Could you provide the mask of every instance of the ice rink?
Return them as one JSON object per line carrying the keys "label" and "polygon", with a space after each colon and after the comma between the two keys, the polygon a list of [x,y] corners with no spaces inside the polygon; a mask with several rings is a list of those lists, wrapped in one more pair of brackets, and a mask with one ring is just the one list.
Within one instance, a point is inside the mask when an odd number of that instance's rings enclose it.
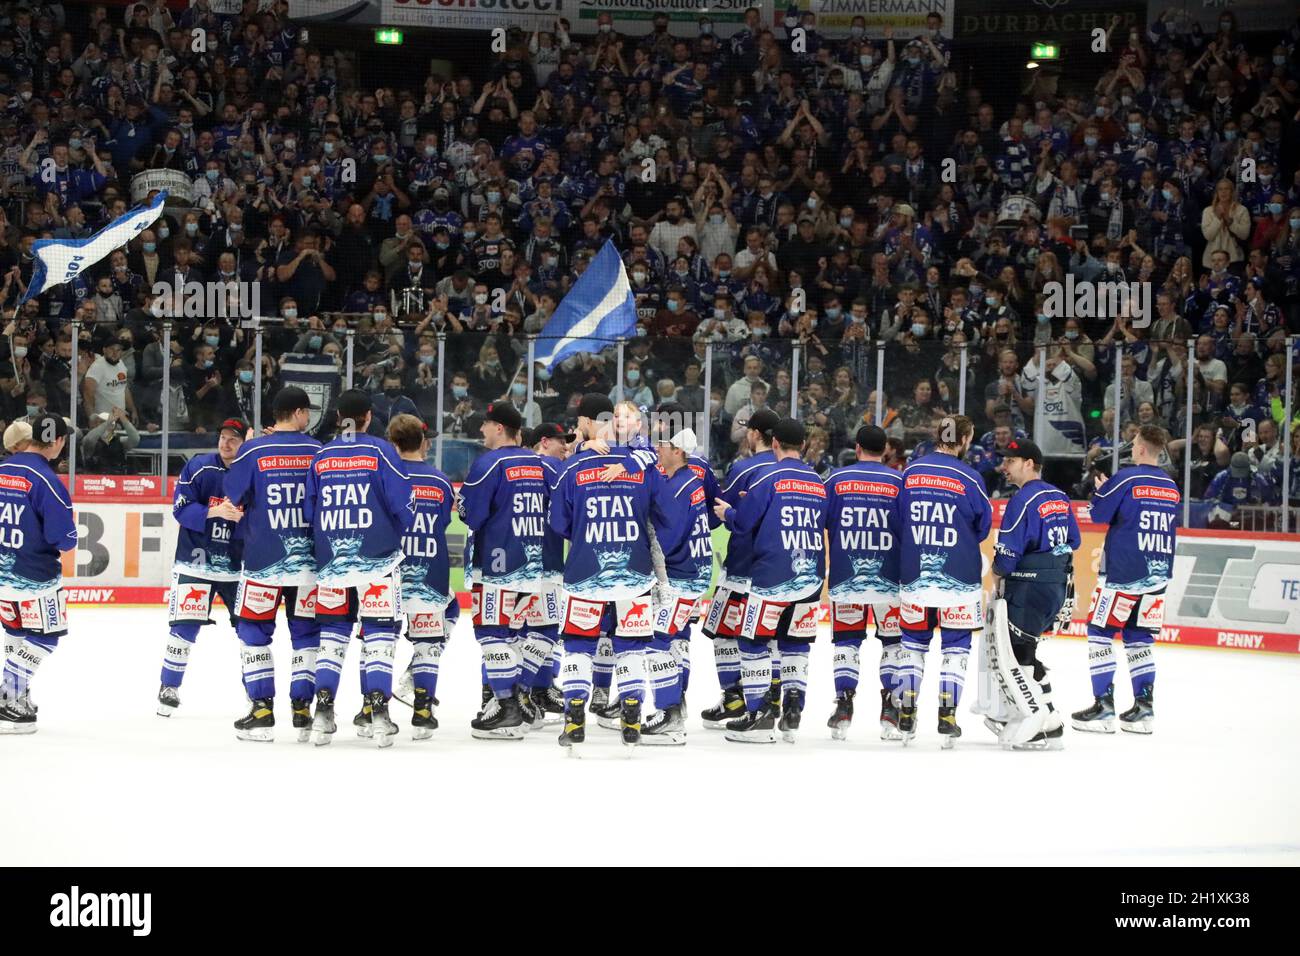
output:
{"label": "ice rink", "polygon": [[[439,686],[441,728],[429,742],[409,739],[409,710],[394,701],[392,713],[404,730],[394,747],[382,751],[355,736],[349,722],[358,705],[357,644],[350,648],[336,741],[324,749],[296,743],[285,697],[277,700],[278,737],[272,745],[236,741],[230,722],[246,712],[234,635],[225,623],[204,629],[190,662],[179,713],[168,720],[154,715],[166,621],[164,609],[71,609],[71,634],[42,668],[33,687],[41,728],[34,736],[0,737],[0,791],[6,816],[5,863],[35,865],[290,865],[387,863],[468,864],[514,859],[555,862],[571,838],[587,842],[598,861],[633,841],[657,864],[1032,864],[1137,865],[1300,864],[1300,754],[1291,704],[1300,688],[1300,657],[1162,646],[1157,649],[1156,732],[1153,736],[1067,734],[1063,752],[1004,753],[968,708],[974,697],[974,659],[960,718],[965,734],[953,751],[941,751],[935,728],[937,651],[928,658],[918,739],[908,748],[878,740],[875,641],[863,648],[864,681],[850,740],[834,743],[824,723],[833,708],[829,648],[824,634],[813,650],[808,708],[797,744],[733,744],[700,726],[697,712],[715,702],[717,687],[708,640],[694,639],[689,742],[685,747],[624,749],[615,734],[590,724],[583,759],[567,759],[551,728],[520,741],[477,741],[468,732],[479,697],[479,654],[464,617],[444,656]],[[1043,646],[1058,702],[1067,711],[1090,704],[1084,642],[1058,639]],[[278,689],[287,691],[288,639],[276,635]],[[1132,703],[1121,651],[1116,696],[1119,710]]]}

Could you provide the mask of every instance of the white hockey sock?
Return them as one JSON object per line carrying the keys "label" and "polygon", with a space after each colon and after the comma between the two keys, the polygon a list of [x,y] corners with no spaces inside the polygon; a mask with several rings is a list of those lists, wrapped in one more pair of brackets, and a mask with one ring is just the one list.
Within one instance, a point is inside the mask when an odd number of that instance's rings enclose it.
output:
{"label": "white hockey sock", "polygon": [[593,666],[591,656],[584,652],[566,649],[561,670],[561,682],[565,701],[579,699],[585,703],[591,696]]}
{"label": "white hockey sock", "polygon": [[[1125,643],[1125,651],[1129,675],[1136,689],[1139,684],[1150,683],[1154,678],[1155,670],[1154,645],[1149,643],[1137,644]],[[1150,675],[1151,680],[1145,679]]]}
{"label": "white hockey sock", "polygon": [[905,703],[904,695],[910,693],[914,702],[922,682],[925,666],[925,651],[899,644],[898,659],[897,681],[892,695],[896,703]]}
{"label": "white hockey sock", "polygon": [[488,682],[497,698],[509,697],[519,676],[519,657],[517,648],[503,639],[484,640],[481,646]]}
{"label": "white hockey sock", "polygon": [[244,684],[250,699],[274,696],[274,657],[270,645],[259,646],[241,645],[241,665]]}
{"label": "white hockey sock", "polygon": [[646,701],[646,654],[644,650],[621,651],[615,658],[615,686],[619,696],[630,695],[641,701]]}
{"label": "white hockey sock", "polygon": [[386,699],[391,696],[393,668],[396,655],[396,635],[390,632],[366,633],[363,640],[362,663],[365,676],[365,686],[369,691],[379,690],[383,692]]}
{"label": "white hockey sock", "polygon": [[678,679],[679,667],[677,657],[669,650],[649,648],[646,661],[650,684],[655,700],[649,702],[654,710],[663,709],[658,699],[673,687]]}
{"label": "white hockey sock", "polygon": [[544,667],[548,667],[554,642],[543,635],[531,632],[527,632],[519,643],[518,648],[521,660],[522,671],[531,677],[537,675]]}
{"label": "white hockey sock", "polygon": [[940,687],[940,705],[955,707],[959,705],[969,658],[969,649],[953,647],[943,651],[941,666]]}
{"label": "white hockey sock", "polygon": [[786,650],[782,658],[781,668],[783,692],[793,690],[802,693],[806,692],[807,686],[808,664],[808,655],[804,650],[796,651]]}
{"label": "white hockey sock", "polygon": [[[194,645],[192,641],[172,630],[165,641],[163,661],[162,666],[163,670],[174,674],[178,685],[186,670],[189,658]],[[8,641],[6,637],[6,651],[8,651]]]}
{"label": "white hockey sock", "polygon": [[859,680],[860,666],[860,647],[855,643],[837,643],[832,645],[833,649],[833,674],[836,691],[856,688]]}
{"label": "white hockey sock", "polygon": [[597,641],[595,658],[593,662],[593,673],[612,676],[615,668],[615,658],[611,639],[607,637],[600,637]]}
{"label": "white hockey sock", "polygon": [[314,692],[316,664],[319,647],[294,648],[291,660],[291,690],[296,698],[306,689],[308,697]]}
{"label": "white hockey sock", "polygon": [[724,688],[734,687],[740,681],[741,661],[739,645],[735,638],[715,637],[713,643],[714,659],[720,685]]}
{"label": "white hockey sock", "polygon": [[740,681],[747,708],[752,711],[757,710],[771,686],[772,665],[769,649],[760,646],[760,649],[752,652],[741,651]]}
{"label": "white hockey sock", "polygon": [[417,688],[435,685],[439,674],[440,661],[445,645],[445,641],[422,641],[414,642],[411,663],[411,672],[414,683]]}
{"label": "white hockey sock", "polygon": [[336,693],[341,680],[342,671],[350,641],[350,635],[322,632],[320,645],[314,663],[316,686]]}
{"label": "white hockey sock", "polygon": [[901,645],[896,643],[891,645],[882,645],[879,661],[879,675],[882,688],[887,689],[892,693],[896,690],[899,680],[900,657]]}
{"label": "white hockey sock", "polygon": [[3,676],[4,684],[17,695],[21,695],[29,686],[37,670],[53,650],[53,642],[45,640],[19,639],[6,657]]}

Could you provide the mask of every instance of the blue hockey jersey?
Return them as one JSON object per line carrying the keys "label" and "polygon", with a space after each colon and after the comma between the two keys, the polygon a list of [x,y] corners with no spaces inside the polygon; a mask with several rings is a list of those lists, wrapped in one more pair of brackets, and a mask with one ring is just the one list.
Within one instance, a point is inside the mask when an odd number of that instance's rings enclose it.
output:
{"label": "blue hockey jersey", "polygon": [[[565,539],[549,525],[549,521],[544,530],[542,560],[543,577],[548,584],[557,585],[562,581],[564,568],[565,548]],[[545,472],[548,489],[548,496],[553,493],[565,463],[560,459],[549,456],[538,455]]]}
{"label": "blue hockey jersey", "polygon": [[459,508],[460,516],[474,536],[471,559],[467,567],[472,582],[523,592],[538,592],[543,586],[543,556],[549,487],[544,466],[534,452],[513,445],[485,452],[476,459],[460,489]]}
{"label": "blue hockey jersey", "polygon": [[410,518],[411,488],[407,472],[394,447],[386,440],[367,435],[346,435],[329,442],[315,454],[306,481],[304,517],[312,525],[318,582],[330,588],[354,587],[372,582],[391,573],[402,562],[401,533]]}
{"label": "blue hockey jersey", "polygon": [[899,501],[899,514],[905,530],[900,545],[900,601],[924,607],[949,607],[973,603],[982,597],[982,559],[980,545],[991,529],[992,509],[977,471],[950,454],[932,453],[910,464],[903,473],[903,486]]}
{"label": "blue hockey jersey", "polygon": [[1171,574],[1175,551],[1175,531],[1181,497],[1177,486],[1164,471],[1157,467],[1136,465],[1120,469],[1092,498],[1090,508],[1092,522],[1110,525],[1103,546],[1099,574],[1106,586],[1132,593],[1145,593],[1164,589]]}
{"label": "blue hockey jersey", "polygon": [[726,525],[732,532],[752,540],[749,593],[774,601],[795,601],[819,594],[825,573],[825,532],[827,492],[821,478],[810,466],[796,459],[786,459],[762,470],[749,485],[742,500],[726,512]]}
{"label": "blue hockey jersey", "polygon": [[993,571],[1004,577],[1016,570],[1025,555],[1046,553],[1058,556],[1069,556],[1080,547],[1081,537],[1072,502],[1064,492],[1041,479],[1032,479],[1014,493],[1005,508],[994,551]]}
{"label": "blue hockey jersey", "polygon": [[413,612],[441,611],[455,598],[450,592],[450,566],[446,536],[454,505],[454,490],[448,478],[435,467],[424,462],[403,461],[411,488],[411,506],[401,540],[404,557],[400,572],[403,603]]}
{"label": "blue hockey jersey", "polygon": [[664,492],[662,508],[654,523],[656,539],[664,554],[665,566],[669,586],[687,596],[703,595],[711,584],[713,563],[710,531],[717,525],[717,519],[707,508],[708,495],[704,484],[689,465],[680,469],[670,477],[660,474]]}
{"label": "blue hockey jersey", "polygon": [[702,481],[706,496],[705,503],[707,510],[711,513],[720,496],[720,484],[716,474],[707,460],[698,455],[689,455],[686,466]]}
{"label": "blue hockey jersey", "polygon": [[[734,507],[739,505],[753,481],[760,475],[764,467],[775,463],[776,459],[772,451],[764,451],[736,462],[729,468],[718,494],[719,498]],[[724,583],[736,590],[748,590],[753,553],[753,541],[737,536],[734,530],[728,542],[723,564]]]}
{"label": "blue hockey jersey", "polygon": [[27,599],[57,591],[61,584],[61,552],[77,548],[78,537],[71,501],[66,488],[43,455],[19,451],[0,463],[0,599],[13,600]]}
{"label": "blue hockey jersey", "polygon": [[187,461],[178,479],[173,502],[173,514],[179,526],[173,569],[188,575],[212,581],[238,581],[242,563],[243,541],[243,523],[208,517],[208,509],[225,501],[224,482],[228,469],[216,452],[194,456]]}
{"label": "blue hockey jersey", "polygon": [[663,505],[663,476],[654,468],[624,475],[612,482],[601,481],[600,475],[608,465],[622,462],[622,454],[604,454],[581,451],[566,462],[550,502],[549,521],[551,527],[570,542],[564,570],[564,587],[567,592],[592,600],[611,601],[646,595],[654,580],[648,529],[650,521],[668,523]]}
{"label": "blue hockey jersey", "polygon": [[827,529],[829,541],[829,595],[833,600],[849,603],[897,602],[899,589],[899,550],[901,530],[898,511],[902,480],[901,472],[877,462],[857,462],[834,471],[825,481],[827,496]]}
{"label": "blue hockey jersey", "polygon": [[315,454],[321,447],[321,443],[307,435],[295,432],[275,432],[246,442],[227,471],[223,485],[226,498],[244,509],[244,539],[243,572],[245,577],[261,583],[284,586],[309,585],[315,582],[316,563],[314,554],[312,528],[304,509],[307,477]]}

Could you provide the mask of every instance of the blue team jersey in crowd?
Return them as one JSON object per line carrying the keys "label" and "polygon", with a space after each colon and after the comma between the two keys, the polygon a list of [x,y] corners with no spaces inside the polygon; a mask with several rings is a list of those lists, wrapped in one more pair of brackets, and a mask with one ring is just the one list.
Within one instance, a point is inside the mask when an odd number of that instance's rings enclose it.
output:
{"label": "blue team jersey in crowd", "polygon": [[716,474],[707,460],[698,455],[689,455],[687,462],[687,466],[702,482],[706,495],[705,503],[707,510],[711,513],[720,495],[720,484]]}
{"label": "blue team jersey in crowd", "polygon": [[570,542],[564,572],[564,590],[590,600],[612,601],[645,595],[654,581],[648,530],[652,515],[657,524],[664,520],[662,506],[663,478],[656,468],[625,474],[610,483],[599,478],[607,466],[623,462],[623,455],[581,451],[567,461],[551,498],[549,518],[550,527]]}
{"label": "blue team jersey in crowd", "polygon": [[401,533],[410,518],[411,490],[407,472],[394,447],[388,441],[366,435],[347,435],[333,440],[316,453],[306,479],[305,518],[312,525],[318,582],[330,588],[361,586],[390,574],[402,562]]}
{"label": "blue team jersey in crowd", "polygon": [[793,601],[819,594],[825,573],[825,551],[824,536],[827,502],[827,492],[821,478],[810,466],[796,459],[787,459],[762,469],[750,484],[739,504],[727,511],[726,525],[734,535],[742,535],[752,542],[749,593],[774,601]]}
{"label": "blue team jersey in crowd", "polygon": [[77,548],[78,535],[70,498],[64,485],[43,455],[19,451],[0,463],[0,598],[14,600],[48,594],[61,587],[61,552]]}
{"label": "blue team jersey in crowd", "polygon": [[[764,451],[734,463],[729,469],[718,493],[719,498],[734,507],[739,505],[753,481],[759,476],[764,468],[777,462],[772,451]],[[729,539],[723,564],[724,582],[735,589],[744,590],[748,588],[753,557],[753,542],[733,532]]]}
{"label": "blue team jersey in crowd", "polygon": [[904,529],[900,547],[900,601],[924,607],[952,607],[971,603],[982,598],[982,559],[980,544],[991,529],[992,509],[978,472],[952,455],[933,452],[910,464],[903,473],[903,486],[899,501],[899,515]]}
{"label": "blue team jersey in crowd", "polygon": [[1081,545],[1081,536],[1071,500],[1063,491],[1037,477],[1019,488],[1008,501],[1004,511],[994,553],[993,569],[998,575],[1006,576],[1016,570],[1022,559],[1027,554],[1044,553],[1060,556],[1070,556]]}
{"label": "blue team jersey in crowd", "polygon": [[829,594],[832,600],[853,603],[897,602],[898,596],[900,527],[898,506],[902,483],[902,473],[878,462],[857,462],[834,471],[825,481],[827,492],[826,526],[829,540]]}
{"label": "blue team jersey in crowd", "polygon": [[225,501],[224,482],[228,469],[217,452],[194,456],[187,461],[178,479],[173,502],[173,514],[179,526],[174,565],[174,569],[188,575],[214,581],[238,581],[242,562],[243,540],[243,523],[208,517],[208,508]]}
{"label": "blue team jersey in crowd", "polygon": [[708,496],[706,487],[689,464],[670,476],[660,474],[664,489],[661,512],[654,525],[656,539],[663,552],[668,584],[685,595],[703,595],[711,585],[713,560],[711,542],[711,529],[718,523],[707,507]]}
{"label": "blue team jersey in crowd", "polygon": [[[544,578],[548,584],[559,584],[562,580],[564,568],[565,546],[564,538],[551,528],[548,522],[545,528],[543,541],[542,564]],[[549,495],[553,494],[565,462],[552,456],[538,455],[545,472]]]}
{"label": "blue team jersey in crowd", "polygon": [[447,548],[446,535],[454,505],[454,490],[448,478],[435,467],[425,462],[404,461],[411,489],[411,506],[401,540],[404,557],[400,570],[402,599],[409,609],[416,612],[443,610],[453,598],[450,589],[450,562]]}
{"label": "blue team jersey in crowd", "polygon": [[1094,523],[1109,525],[1103,548],[1099,573],[1106,586],[1131,593],[1157,592],[1165,587],[1171,574],[1175,551],[1175,534],[1181,497],[1175,482],[1159,467],[1136,465],[1120,469],[1093,497],[1090,504],[1091,518]]}
{"label": "blue team jersey in crowd", "polygon": [[281,586],[309,585],[315,582],[316,564],[311,523],[305,513],[306,484],[312,461],[322,444],[308,435],[296,432],[274,432],[246,442],[228,469],[223,486],[226,498],[244,509],[244,538],[243,575],[252,581]]}
{"label": "blue team jersey in crowd", "polygon": [[526,592],[537,592],[543,585],[543,557],[549,488],[545,469],[536,453],[515,445],[485,452],[476,459],[460,490],[459,508],[461,517],[474,536],[470,570],[473,583]]}

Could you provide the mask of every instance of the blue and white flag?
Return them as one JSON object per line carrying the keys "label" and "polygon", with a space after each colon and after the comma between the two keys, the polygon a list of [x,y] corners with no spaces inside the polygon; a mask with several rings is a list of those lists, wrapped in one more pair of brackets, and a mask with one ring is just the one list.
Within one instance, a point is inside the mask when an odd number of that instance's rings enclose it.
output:
{"label": "blue and white flag", "polygon": [[558,306],[541,331],[534,360],[544,364],[548,369],[571,354],[579,352],[599,352],[618,339],[634,337],[637,317],[635,300],[623,262],[612,241],[607,241]]}
{"label": "blue and white flag", "polygon": [[133,209],[119,217],[92,236],[84,239],[41,239],[32,244],[35,259],[31,282],[18,304],[38,296],[47,290],[71,281],[153,224],[162,213],[167,193],[161,190],[150,204]]}
{"label": "blue and white flag", "polygon": [[[322,420],[327,410],[331,408],[340,393],[342,380],[340,372],[328,355],[288,353],[279,372],[278,388],[296,386],[303,389],[309,397],[313,406],[309,415],[308,433],[315,434],[320,428]],[[328,424],[334,424],[331,417]]]}

